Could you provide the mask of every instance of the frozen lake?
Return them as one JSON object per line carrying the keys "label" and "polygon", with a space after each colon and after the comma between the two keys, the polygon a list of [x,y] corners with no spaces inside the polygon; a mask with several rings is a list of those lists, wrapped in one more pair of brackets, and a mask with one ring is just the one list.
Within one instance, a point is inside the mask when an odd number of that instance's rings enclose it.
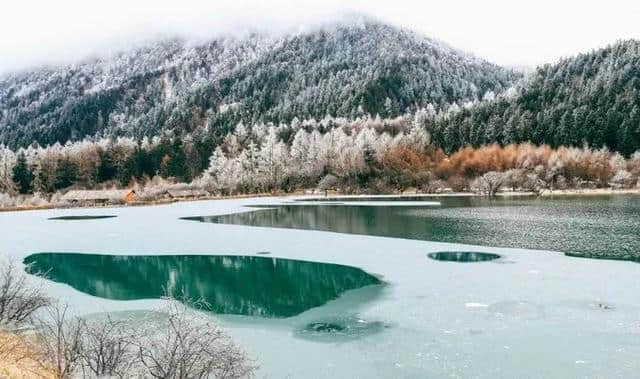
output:
{"label": "frozen lake", "polygon": [[[288,199],[263,198],[183,203],[162,206],[103,209],[79,209],[0,213],[0,253],[20,261],[35,253],[87,253],[126,256],[222,255],[259,257],[277,262],[299,261],[336,264],[358,268],[385,283],[381,285],[347,286],[336,284],[330,288],[346,288],[321,298],[322,305],[304,309],[289,317],[266,317],[238,314],[212,315],[260,364],[259,377],[279,378],[320,377],[342,378],[543,377],[634,377],[640,369],[640,263],[572,258],[556,252],[434,242],[377,233],[345,234],[318,227],[300,229],[186,221],[180,217],[216,216],[253,211],[245,205],[276,204]],[[103,291],[92,292],[81,286],[65,280],[44,282],[50,294],[68,301],[77,314],[148,309],[157,306],[161,300],[119,300]],[[632,214],[626,224],[624,213],[609,232],[601,217],[613,217],[605,210],[598,215],[587,209],[578,219],[562,214],[594,241],[622,235],[624,245],[633,249],[638,233],[624,237],[624,230],[635,222]],[[427,257],[430,253],[459,251],[501,254],[500,259],[468,263],[440,261]],[[430,210],[440,217],[465,211],[455,208],[434,208],[434,204],[406,204],[415,217],[436,217],[424,212]],[[305,278],[302,282],[312,288],[316,276],[328,277],[313,265],[303,269],[290,269]],[[114,215],[118,217],[92,220],[47,220],[56,216]],[[139,281],[139,287],[159,281],[139,270],[127,281]],[[480,213],[489,221],[491,213],[504,215],[507,210],[496,206]],[[91,288],[109,288],[107,279],[96,276]],[[181,263],[172,263],[169,277],[183,274]],[[256,270],[248,272],[246,282],[262,280]],[[356,225],[361,221],[335,220],[336,225]],[[73,264],[78,273],[87,268],[85,264]],[[206,280],[206,269],[198,275],[199,281]],[[562,216],[558,209],[548,217]],[[492,244],[496,234],[485,236]],[[589,229],[589,220],[600,229]],[[582,238],[566,234],[566,240]],[[63,259],[56,267],[68,265]],[[378,206],[374,214],[387,208]]]}
{"label": "frozen lake", "polygon": [[437,202],[423,196],[423,201],[389,201],[387,197],[381,197],[379,201],[325,201],[302,201],[288,202],[280,206],[229,215],[195,217],[190,220],[216,223],[317,230],[443,242],[451,242],[485,246],[523,248],[557,251],[573,254],[601,257],[605,256],[640,261],[640,195],[613,195],[607,196],[519,197],[500,197],[492,199],[481,197],[448,197],[434,198]]}

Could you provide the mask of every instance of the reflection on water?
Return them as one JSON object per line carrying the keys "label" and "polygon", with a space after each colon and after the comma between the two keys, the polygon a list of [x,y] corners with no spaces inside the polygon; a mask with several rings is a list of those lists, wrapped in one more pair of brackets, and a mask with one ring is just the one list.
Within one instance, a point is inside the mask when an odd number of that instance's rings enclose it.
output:
{"label": "reflection on water", "polygon": [[509,198],[489,199],[473,197],[451,198],[447,197],[439,198],[441,206],[436,208],[428,206],[382,207],[336,205],[285,205],[243,213],[219,216],[192,217],[187,219],[205,222],[268,227],[305,229],[444,242],[462,243],[498,247],[526,248],[559,251],[595,257],[617,257],[621,259],[640,260],[640,195],[623,196],[593,196],[550,198]]}
{"label": "reflection on water", "polygon": [[488,261],[498,259],[502,256],[495,254],[488,253],[468,252],[438,252],[428,254],[429,257],[435,260],[453,262],[457,262],[466,263]]}
{"label": "reflection on water", "polygon": [[120,300],[163,298],[167,289],[177,298],[184,293],[191,298],[200,298],[209,303],[213,312],[223,314],[234,314],[267,317],[290,317],[337,298],[345,291],[382,283],[377,278],[357,268],[341,265],[309,262],[285,259],[251,256],[167,255],[157,256],[133,256],[55,253],[41,253],[28,256],[24,261],[30,274],[46,273],[47,278],[56,282],[65,283],[82,292],[104,298]]}

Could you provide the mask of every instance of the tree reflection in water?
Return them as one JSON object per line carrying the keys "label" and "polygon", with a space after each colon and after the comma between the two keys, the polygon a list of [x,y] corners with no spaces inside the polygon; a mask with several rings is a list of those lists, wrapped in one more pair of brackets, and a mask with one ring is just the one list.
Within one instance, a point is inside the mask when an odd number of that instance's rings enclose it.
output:
{"label": "tree reflection in water", "polygon": [[116,300],[127,300],[161,298],[167,291],[180,298],[184,292],[188,297],[202,299],[209,303],[213,312],[223,314],[232,314],[267,317],[288,317],[293,316],[337,298],[344,292],[370,285],[379,285],[382,281],[358,268],[334,264],[319,263],[267,257],[241,256],[182,255],[139,256],[63,253],[38,253],[25,258],[28,272],[33,274],[44,273],[47,279],[67,284],[78,290],[91,295]]}

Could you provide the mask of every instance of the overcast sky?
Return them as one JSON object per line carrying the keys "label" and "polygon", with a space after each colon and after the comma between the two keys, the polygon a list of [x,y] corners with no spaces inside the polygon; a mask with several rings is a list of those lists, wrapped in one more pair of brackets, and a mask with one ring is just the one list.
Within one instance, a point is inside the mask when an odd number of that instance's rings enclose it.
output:
{"label": "overcast sky", "polygon": [[202,38],[224,33],[232,33],[248,28],[281,31],[313,25],[347,11],[363,12],[376,18],[413,29],[494,62],[505,65],[532,66],[606,45],[619,39],[640,38],[640,1],[623,0],[579,1],[547,0],[528,1],[506,0],[459,1],[451,0],[273,0],[170,0],[109,0],[105,1],[83,0],[7,0],[2,6],[0,17],[0,72],[29,68],[34,65],[64,63],[109,50],[118,49],[161,35],[181,35]]}

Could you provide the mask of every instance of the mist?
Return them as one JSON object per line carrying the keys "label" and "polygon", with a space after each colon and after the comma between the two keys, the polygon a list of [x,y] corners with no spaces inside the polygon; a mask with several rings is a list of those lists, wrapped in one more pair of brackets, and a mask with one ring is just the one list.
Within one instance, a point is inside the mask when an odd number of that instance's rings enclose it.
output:
{"label": "mist", "polygon": [[255,0],[187,0],[173,1],[161,0],[136,2],[120,0],[99,3],[76,0],[60,2],[25,0],[4,5],[0,21],[0,73],[30,69],[36,66],[67,64],[89,57],[103,55],[137,46],[151,40],[174,37],[202,40],[224,35],[236,35],[250,31],[274,33],[300,32],[354,14],[363,14],[387,22],[412,29],[499,64],[530,67],[612,43],[619,39],[640,38],[640,3],[623,0],[611,0],[605,5],[584,3],[577,5],[548,0],[527,4],[498,0],[482,2],[434,2],[409,0],[385,1],[341,0],[309,1],[273,0],[268,2]]}

